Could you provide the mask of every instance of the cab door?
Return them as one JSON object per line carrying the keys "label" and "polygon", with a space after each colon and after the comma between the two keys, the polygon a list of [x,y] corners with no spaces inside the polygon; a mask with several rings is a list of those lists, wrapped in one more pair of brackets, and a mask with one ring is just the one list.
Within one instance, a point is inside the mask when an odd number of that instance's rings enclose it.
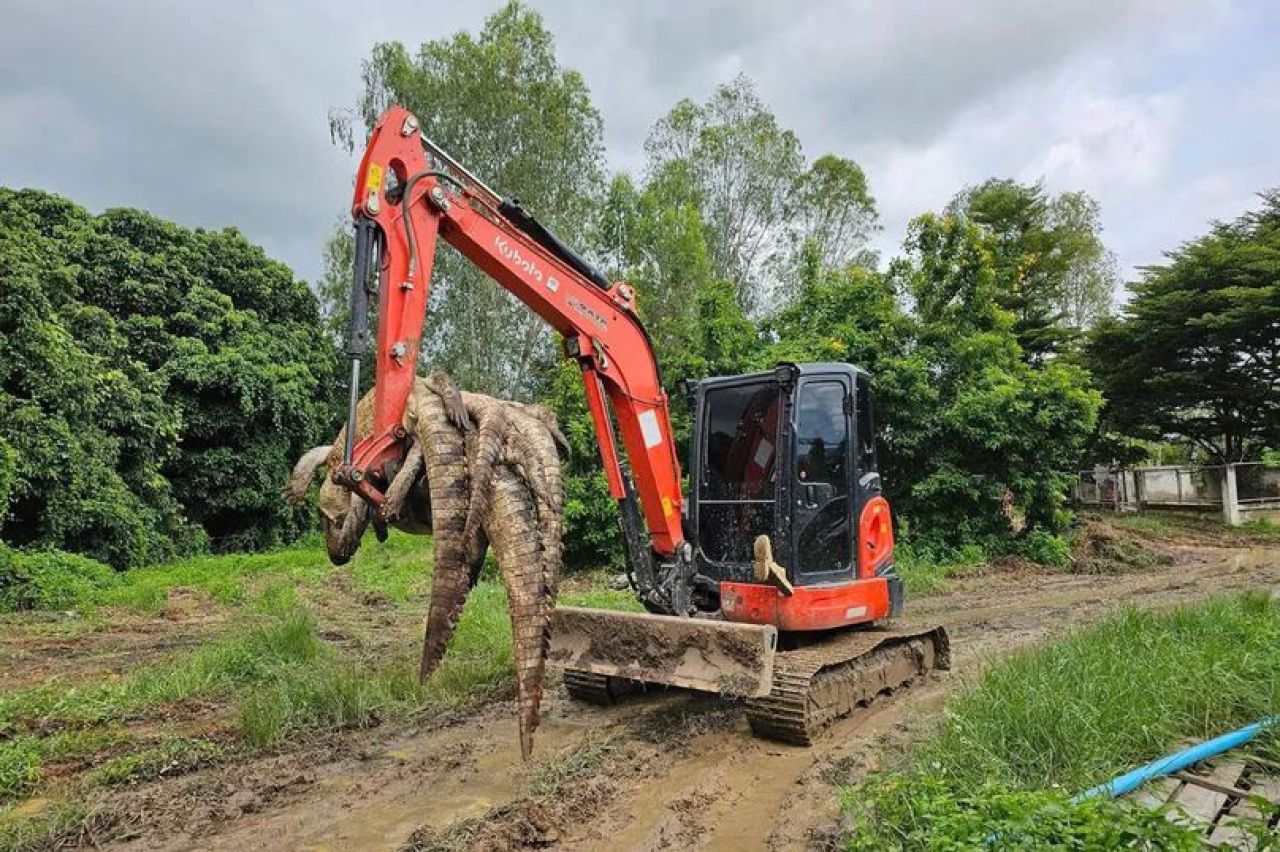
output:
{"label": "cab door", "polygon": [[803,377],[797,392],[793,439],[793,536],[797,584],[805,585],[852,580],[854,546],[853,503],[852,388],[848,377],[832,374]]}

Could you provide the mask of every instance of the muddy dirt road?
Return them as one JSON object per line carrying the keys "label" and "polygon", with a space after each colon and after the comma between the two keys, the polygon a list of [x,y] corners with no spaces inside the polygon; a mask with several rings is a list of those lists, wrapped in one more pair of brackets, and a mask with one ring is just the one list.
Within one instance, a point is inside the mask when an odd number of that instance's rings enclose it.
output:
{"label": "muddy dirt road", "polygon": [[918,599],[908,605],[908,621],[945,624],[952,633],[954,669],[884,700],[829,732],[814,747],[788,747],[753,739],[739,710],[729,704],[676,692],[638,697],[620,708],[600,709],[571,705],[559,687],[550,690],[532,764],[521,764],[511,706],[499,701],[469,715],[432,719],[410,729],[333,737],[307,748],[118,792],[101,804],[122,820],[105,849],[345,850],[553,847],[559,849],[782,849],[824,847],[841,831],[834,784],[855,780],[905,747],[929,722],[951,690],[977,675],[986,661],[1099,618],[1117,606],[1166,607],[1237,589],[1274,589],[1280,581],[1280,545],[1233,546],[1167,541],[1175,564],[1147,572],[1102,577],[998,570],[954,582],[948,594]]}

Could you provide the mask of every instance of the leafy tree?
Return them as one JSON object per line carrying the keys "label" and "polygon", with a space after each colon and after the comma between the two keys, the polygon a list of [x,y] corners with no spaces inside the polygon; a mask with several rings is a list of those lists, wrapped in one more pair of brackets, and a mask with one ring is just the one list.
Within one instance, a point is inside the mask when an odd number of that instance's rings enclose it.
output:
{"label": "leafy tree", "polygon": [[858,258],[875,226],[876,214],[863,172],[857,163],[826,155],[807,168],[800,143],[794,132],[780,127],[746,76],[741,75],[716,89],[704,105],[684,99],[654,125],[646,142],[649,185],[671,204],[694,203],[702,216],[713,277],[736,282],[740,307],[749,315],[759,315],[771,307],[777,296],[786,297],[785,286],[806,242],[812,240],[825,263],[834,267]]}
{"label": "leafy tree", "polygon": [[[479,34],[464,32],[422,44],[413,56],[400,42],[377,43],[363,69],[364,91],[357,109],[357,121],[368,130],[387,106],[398,102],[416,112],[424,133],[490,185],[515,198],[570,244],[586,244],[603,184],[602,122],[580,73],[559,66],[552,36],[537,13],[517,2],[509,2],[488,18]],[[431,317],[424,334],[424,361],[446,364],[463,386],[508,397],[528,398],[536,391],[545,366],[556,357],[543,322],[442,243],[433,274]],[[341,141],[353,146],[355,137],[348,114],[336,114],[330,122]],[[326,301],[346,302],[349,283],[326,287]],[[343,251],[333,248],[330,257],[340,257]],[[336,317],[342,309],[328,309]]]}
{"label": "leafy tree", "polygon": [[[813,263],[798,298],[765,325],[773,342],[768,360],[838,360],[856,364],[872,372],[876,394],[876,419],[887,493],[916,538],[954,546],[975,540],[1002,548],[1013,531],[1001,507],[1006,489],[1013,492],[1031,527],[1055,533],[1061,526],[1062,471],[1070,470],[1092,426],[1100,400],[1079,368],[1056,362],[1038,369],[1025,362],[1014,334],[1012,316],[996,303],[996,273],[989,239],[975,223],[962,218],[925,215],[912,223],[904,257],[894,262],[888,275],[857,267],[828,271]],[[911,314],[902,309],[904,298],[914,306]]]}
{"label": "leafy tree", "polygon": [[[797,180],[791,203],[792,240],[801,244],[809,240],[816,249],[821,267],[836,269],[855,263],[870,268],[876,265],[876,255],[867,249],[868,240],[879,228],[875,202],[870,193],[864,170],[854,161],[828,154],[817,159]],[[798,257],[798,249],[792,248],[792,258]]]}
{"label": "leafy tree", "polygon": [[280,479],[297,455],[325,432],[335,362],[321,332],[314,299],[305,284],[234,232],[189,231],[135,210],[113,210],[95,217],[66,200],[37,191],[0,190],[0,435],[12,447],[15,463],[3,536],[12,544],[56,547],[85,553],[118,567],[156,560],[213,543],[223,549],[263,546],[291,537],[305,527],[305,517],[282,506],[277,493]]}
{"label": "leafy tree", "polygon": [[897,429],[918,432],[898,461],[898,471],[910,488],[903,511],[921,521],[930,534],[955,543],[968,538],[1007,535],[1010,527],[999,507],[1007,489],[1025,513],[1029,530],[1060,531],[1065,520],[1061,507],[1067,476],[1094,427],[1101,399],[1083,369],[1059,359],[1037,366],[1028,364],[1019,345],[1012,315],[998,304],[996,253],[989,248],[992,238],[967,219],[926,214],[913,222],[906,243],[908,256],[895,264],[892,275],[914,300],[918,325],[912,357],[924,360],[929,378],[929,403],[916,409],[920,422],[898,424]]}
{"label": "leafy tree", "polygon": [[1114,257],[1102,245],[1099,209],[1095,201],[1081,192],[1050,196],[1042,184],[1022,184],[1006,179],[992,179],[962,192],[950,204],[947,211],[975,222],[990,239],[989,247],[992,252],[998,304],[1013,314],[1015,332],[1026,355],[1033,360],[1061,349],[1074,335],[1108,313],[1117,279]]}
{"label": "leafy tree", "polygon": [[1231,222],[1215,224],[1209,233],[1168,254],[1168,263],[1146,268],[1120,318],[1100,325],[1089,344],[1089,362],[1109,400],[1107,416],[1119,429],[1133,436],[1154,439],[1176,437],[1191,441],[1218,463],[1260,458],[1263,448],[1280,444],[1280,189],[1261,194],[1262,207]]}

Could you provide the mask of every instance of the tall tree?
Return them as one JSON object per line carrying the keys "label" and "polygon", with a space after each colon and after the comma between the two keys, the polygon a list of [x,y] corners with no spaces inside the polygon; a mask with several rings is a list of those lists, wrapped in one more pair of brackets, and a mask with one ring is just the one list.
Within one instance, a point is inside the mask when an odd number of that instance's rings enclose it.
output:
{"label": "tall tree", "polygon": [[1266,447],[1280,446],[1280,188],[1261,193],[1262,207],[1229,223],[1216,223],[1207,234],[1167,254],[1167,263],[1146,268],[1120,318],[1099,326],[1088,348],[1089,360],[1108,397],[1108,420],[1132,436],[1151,438],[1180,438],[1193,442],[1217,462],[1232,462],[1258,458]]}
{"label": "tall tree", "polygon": [[809,241],[815,247],[820,265],[828,269],[838,269],[854,263],[869,268],[876,266],[876,257],[867,247],[870,238],[879,228],[877,211],[863,169],[854,161],[829,154],[816,159],[797,180],[790,203],[790,216],[793,260],[799,257],[801,249],[795,247]]}
{"label": "tall tree", "polygon": [[670,199],[696,203],[703,219],[714,277],[736,282],[740,308],[755,316],[769,309],[779,295],[779,278],[794,272],[802,245],[811,240],[817,244],[820,256],[834,266],[850,261],[863,249],[876,221],[875,209],[860,166],[832,155],[820,159],[807,169],[798,136],[781,126],[758,95],[750,78],[742,75],[716,89],[706,104],[684,99],[655,124],[647,140],[648,184]]}
{"label": "tall tree", "polygon": [[1027,358],[1035,360],[1060,349],[1071,339],[1109,311],[1117,277],[1114,259],[1101,242],[1101,227],[1098,204],[1084,193],[1065,193],[1052,197],[1041,184],[1022,184],[1006,179],[993,179],[961,192],[950,204],[947,211],[975,222],[991,239],[998,303],[1013,314],[1015,332]]}
{"label": "tall tree", "polygon": [[[357,123],[367,131],[390,103],[402,103],[419,117],[424,133],[497,190],[515,198],[571,244],[587,244],[603,183],[602,122],[580,73],[559,65],[552,36],[537,13],[517,2],[509,2],[488,18],[479,34],[464,32],[422,44],[414,56],[399,42],[378,43],[363,68],[364,91],[357,108]],[[435,270],[423,350],[427,362],[445,364],[464,386],[510,397],[528,397],[537,389],[543,366],[554,356],[546,328],[539,319],[443,244]],[[338,114],[331,122],[338,137],[351,146],[355,141],[349,115]]]}
{"label": "tall tree", "polygon": [[1061,358],[1037,365],[1028,363],[1018,342],[1013,315],[999,304],[997,253],[992,250],[993,237],[965,218],[927,214],[913,221],[906,242],[907,256],[892,265],[893,278],[915,300],[917,327],[911,356],[924,362],[928,379],[928,405],[915,407],[917,422],[899,422],[899,429],[914,434],[898,461],[898,472],[910,489],[903,506],[920,520],[931,535],[954,541],[971,536],[1008,535],[1007,521],[1000,509],[1007,489],[1026,516],[1028,528],[1060,532],[1064,519],[1061,507],[1069,470],[1092,432],[1102,400],[1083,370]]}

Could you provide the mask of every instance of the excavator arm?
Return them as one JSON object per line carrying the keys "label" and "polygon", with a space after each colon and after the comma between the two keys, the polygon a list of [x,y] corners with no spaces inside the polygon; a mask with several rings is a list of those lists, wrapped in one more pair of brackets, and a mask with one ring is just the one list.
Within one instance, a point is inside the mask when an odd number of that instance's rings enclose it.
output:
{"label": "excavator arm", "polygon": [[[384,464],[404,455],[406,438],[402,421],[415,376],[437,241],[443,239],[562,334],[565,353],[579,364],[611,495],[621,503],[633,568],[639,536],[632,484],[619,456],[615,419],[649,535],[648,565],[639,570],[641,595],[658,607],[683,614],[688,610],[688,578],[692,576],[692,548],[685,542],[681,522],[681,475],[669,418],[668,398],[661,386],[655,353],[635,310],[633,289],[625,283],[610,283],[510,199],[502,199],[421,134],[416,117],[396,105],[384,113],[373,130],[357,174],[352,210],[356,233],[352,328],[347,350],[352,362],[351,402],[343,464],[333,475],[379,509],[383,506]],[[361,365],[372,343],[376,367],[375,414],[372,435],[355,444],[354,419]],[[370,342],[367,328],[368,300],[375,292],[378,304],[377,336]],[[651,553],[666,567],[656,572]]]}

